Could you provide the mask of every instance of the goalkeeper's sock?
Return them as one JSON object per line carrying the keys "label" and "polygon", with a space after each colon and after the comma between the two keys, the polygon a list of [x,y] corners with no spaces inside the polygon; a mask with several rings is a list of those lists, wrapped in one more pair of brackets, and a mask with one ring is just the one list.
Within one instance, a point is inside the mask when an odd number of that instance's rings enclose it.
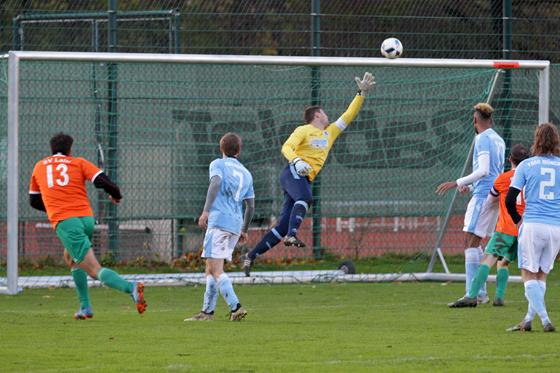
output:
{"label": "goalkeeper's sock", "polygon": [[282,237],[274,227],[267,233],[255,247],[253,250],[248,253],[249,259],[253,261],[258,256],[263,254],[269,250],[281,241]]}
{"label": "goalkeeper's sock", "polygon": [[507,286],[508,276],[509,278],[509,273],[508,268],[499,268],[497,272],[496,279],[496,297],[497,299],[501,299],[503,300],[505,296],[505,290]]}
{"label": "goalkeeper's sock", "polygon": [[470,298],[476,298],[480,290],[487,279],[489,274],[490,268],[485,262],[478,269],[475,275],[472,280],[469,291],[466,295]]}
{"label": "goalkeeper's sock", "polygon": [[221,294],[231,310],[233,311],[236,309],[239,302],[238,298],[233,288],[231,280],[224,272],[218,278],[218,287]]}
{"label": "goalkeeper's sock", "polygon": [[89,296],[89,292],[87,278],[87,273],[83,269],[79,268],[72,268],[71,272],[76,288],[77,295],[80,302],[80,309],[85,309],[91,307]]}
{"label": "goalkeeper's sock", "polygon": [[535,311],[539,316],[543,325],[550,323],[544,300],[544,292],[542,288],[537,280],[528,280],[525,284],[526,295],[529,301],[530,305]]}
{"label": "goalkeeper's sock", "polygon": [[465,250],[465,262],[466,284],[466,292],[467,296],[470,292],[470,289],[472,281],[476,274],[480,264],[479,257],[479,248],[469,248]]}
{"label": "goalkeeper's sock", "polygon": [[203,304],[202,311],[206,313],[213,313],[216,306],[218,295],[218,290],[216,281],[212,275],[206,275],[206,290],[204,294],[204,300]]}
{"label": "goalkeeper's sock", "polygon": [[308,205],[305,201],[299,200],[295,202],[291,212],[290,217],[288,231],[288,236],[295,236],[300,226],[304,219],[308,209]]}
{"label": "goalkeeper's sock", "polygon": [[133,292],[133,284],[123,279],[119,274],[112,270],[107,268],[101,268],[96,277],[105,285],[129,294]]}

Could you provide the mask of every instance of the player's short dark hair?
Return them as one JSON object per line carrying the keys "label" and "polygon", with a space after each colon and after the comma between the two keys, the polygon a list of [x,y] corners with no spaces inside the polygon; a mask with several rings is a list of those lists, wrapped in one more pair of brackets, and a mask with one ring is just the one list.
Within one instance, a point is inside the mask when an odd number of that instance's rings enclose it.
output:
{"label": "player's short dark hair", "polygon": [[516,144],[511,147],[510,154],[510,158],[514,165],[516,165],[516,166],[524,160],[528,158],[530,154],[528,149],[525,145],[521,144]]}
{"label": "player's short dark hair", "polygon": [[321,111],[322,109],[322,107],[318,105],[314,105],[306,108],[304,112],[304,120],[306,124],[310,123],[312,122],[314,118],[316,113]]}
{"label": "player's short dark hair", "polygon": [[541,155],[547,155],[551,154],[556,156],[560,156],[560,140],[558,130],[554,124],[550,123],[544,123],[537,126],[534,135],[534,140],[533,144],[531,148],[532,153],[536,156]]}
{"label": "player's short dark hair", "polygon": [[62,132],[59,132],[53,136],[50,140],[50,145],[52,153],[53,154],[61,153],[65,155],[69,155],[74,141],[72,137]]}
{"label": "player's short dark hair", "polygon": [[480,119],[485,120],[491,120],[492,118],[492,114],[494,110],[492,106],[486,103],[479,103],[473,107]]}
{"label": "player's short dark hair", "polygon": [[237,156],[240,152],[242,143],[241,137],[235,133],[229,132],[224,135],[220,140],[220,149],[222,153],[229,157],[233,157]]}

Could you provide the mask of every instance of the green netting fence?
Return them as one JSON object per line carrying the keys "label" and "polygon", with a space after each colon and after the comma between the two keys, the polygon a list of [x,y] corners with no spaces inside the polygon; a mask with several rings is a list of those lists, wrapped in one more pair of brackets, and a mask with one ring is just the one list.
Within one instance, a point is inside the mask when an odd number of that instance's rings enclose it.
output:
{"label": "green netting fence", "polygon": [[[250,245],[254,244],[274,222],[281,209],[282,197],[278,176],[285,162],[280,153],[281,144],[301,121],[302,111],[312,100],[313,90],[319,88],[321,102],[333,121],[344,111],[355,93],[354,76],[363,74],[364,68],[321,66],[318,85],[312,85],[312,68],[306,66],[183,64],[60,62],[24,61],[21,66],[20,117],[20,255],[31,260],[44,255],[59,256],[60,244],[43,214],[31,209],[27,202],[27,184],[35,161],[49,154],[48,141],[54,132],[65,131],[75,137],[74,154],[98,162],[97,146],[103,146],[107,171],[122,186],[124,201],[117,209],[111,209],[105,197],[90,188],[90,194],[98,222],[94,247],[101,256],[110,253],[120,260],[133,260],[138,257],[167,261],[200,248],[202,233],[195,224],[204,202],[208,181],[208,164],[219,155],[218,140],[227,131],[239,132],[245,141],[241,160],[254,175],[257,211],[251,231]],[[374,92],[366,101],[357,119],[337,141],[320,178],[320,216],[314,216],[320,224],[320,253],[346,257],[363,257],[389,253],[431,252],[450,198],[437,197],[433,192],[439,183],[459,176],[474,135],[471,106],[487,99],[495,69],[406,68],[378,67],[373,70],[378,81]],[[499,84],[492,103],[496,108],[496,129],[501,135],[509,131],[508,142],[529,144],[538,116],[538,87],[536,70],[513,70],[511,88]],[[461,197],[455,208],[443,249],[447,252],[460,252],[462,248],[462,216],[468,198]],[[312,256],[313,251],[280,247],[269,254],[278,257]],[[6,173],[4,157],[0,172],[0,211],[6,211]],[[109,71],[112,67],[118,71],[116,105],[110,106]],[[313,242],[311,223],[316,208],[304,223],[300,237],[309,243]],[[551,120],[555,121],[560,107],[558,100],[552,100]],[[1,137],[6,138],[6,110],[2,110]],[[2,101],[6,109],[6,83],[4,79]],[[553,68],[552,85],[557,79],[558,69]],[[0,251],[5,253],[6,243],[2,238]],[[508,89],[512,92],[509,98],[503,95]],[[1,76],[6,76],[5,60]]]}
{"label": "green netting fence", "polygon": [[[513,58],[559,60],[560,48],[557,42],[559,35],[557,20],[560,15],[560,3],[552,1],[490,0],[435,0],[416,2],[405,0],[306,0],[239,0],[215,1],[193,0],[119,0],[117,4],[117,49],[121,52],[153,52],[168,53],[175,50],[174,42],[181,53],[307,55],[313,54],[312,34],[317,31],[320,35],[320,44],[315,46],[323,56],[377,56],[382,39],[395,35],[405,44],[405,56],[428,58],[497,58],[503,56],[504,22],[511,23],[511,48],[507,46]],[[27,50],[93,51],[96,44],[100,51],[108,50],[108,0],[41,1],[5,0],[0,5],[0,50],[6,51],[17,46]],[[37,20],[39,16],[53,17],[43,21]],[[126,12],[144,12],[133,17]],[[511,16],[505,11],[511,6]]]}
{"label": "green netting fence", "polygon": [[[24,67],[20,168],[21,255],[24,259],[49,254],[59,244],[40,215],[28,208],[25,201],[29,164],[48,152],[47,137],[62,129],[76,136],[76,152],[98,162],[97,144],[102,144],[110,172],[121,184],[129,202],[116,210],[97,191],[90,191],[99,221],[96,251],[108,250],[124,260],[136,256],[157,257],[166,260],[198,248],[201,234],[193,224],[205,196],[207,163],[218,154],[217,140],[224,130],[235,129],[243,135],[247,146],[242,158],[256,176],[258,195],[254,240],[258,237],[280,210],[281,195],[276,174],[283,163],[278,148],[300,120],[302,108],[313,100],[309,68],[277,67],[248,72],[246,67],[186,66],[118,65],[117,110],[111,114],[108,64],[29,64]],[[109,23],[109,1],[41,1],[5,0],[0,5],[0,49],[131,52],[350,56],[377,57],[380,42],[391,35],[400,38],[405,47],[405,57],[434,58],[485,58],[546,59],[560,63],[557,22],[560,6],[557,2],[508,0],[432,1],[418,3],[402,0],[297,1],[293,0],[238,1],[166,0],[117,1],[115,23]],[[395,252],[430,251],[448,202],[430,194],[440,180],[457,177],[472,137],[468,106],[485,98],[492,72],[454,71],[378,70],[379,88],[355,122],[335,146],[321,178],[321,241],[322,250],[343,255],[376,255],[391,250]],[[536,115],[536,78],[525,72],[514,72],[511,87],[499,86],[493,103],[497,108],[497,129],[512,142],[529,142]],[[352,77],[363,72],[348,68],[321,68],[321,99],[332,119],[341,113],[353,95]],[[0,261],[5,261],[6,137],[6,64],[2,59],[0,133]],[[444,249],[453,251],[461,248],[460,225],[466,199],[459,199]],[[551,68],[551,121],[560,116],[557,85],[559,69]],[[224,81],[232,81],[220,89],[203,87]],[[310,222],[305,223],[306,239],[311,241]],[[278,255],[301,255],[280,250]],[[275,80],[261,80],[266,72]],[[111,31],[117,41],[110,47]]]}

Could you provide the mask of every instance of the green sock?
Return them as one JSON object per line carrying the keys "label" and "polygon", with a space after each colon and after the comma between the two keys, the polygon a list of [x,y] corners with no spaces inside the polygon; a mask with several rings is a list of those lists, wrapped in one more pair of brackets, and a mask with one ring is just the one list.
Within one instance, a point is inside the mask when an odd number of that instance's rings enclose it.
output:
{"label": "green sock", "polygon": [[490,268],[486,263],[480,265],[475,276],[472,281],[468,297],[472,298],[476,298],[480,290],[486,281],[488,277]]}
{"label": "green sock", "polygon": [[73,268],[71,271],[72,276],[75,283],[77,295],[80,302],[80,308],[83,309],[91,307],[89,296],[89,292],[87,280],[87,274],[83,269],[79,268]]}
{"label": "green sock", "polygon": [[500,268],[497,273],[496,280],[497,284],[496,293],[496,298],[501,299],[503,300],[505,295],[505,290],[507,286],[508,276],[509,278],[509,273],[508,268]]}
{"label": "green sock", "polygon": [[124,280],[119,274],[112,270],[107,268],[102,268],[98,273],[98,279],[105,285],[118,290],[128,293],[132,293],[133,286],[131,282]]}

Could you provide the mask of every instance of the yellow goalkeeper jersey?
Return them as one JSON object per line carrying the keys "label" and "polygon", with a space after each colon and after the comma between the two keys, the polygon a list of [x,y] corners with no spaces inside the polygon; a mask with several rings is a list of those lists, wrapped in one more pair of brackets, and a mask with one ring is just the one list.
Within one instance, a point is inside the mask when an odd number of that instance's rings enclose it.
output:
{"label": "yellow goalkeeper jersey", "polygon": [[301,125],[297,127],[285,142],[282,147],[282,153],[286,159],[290,162],[299,157],[310,165],[313,168],[309,175],[310,182],[315,178],[322,168],[327,158],[329,152],[336,139],[344,130],[356,117],[364,101],[364,96],[356,95],[346,111],[338,118],[336,122],[329,124],[325,130],[321,130],[310,124]]}

